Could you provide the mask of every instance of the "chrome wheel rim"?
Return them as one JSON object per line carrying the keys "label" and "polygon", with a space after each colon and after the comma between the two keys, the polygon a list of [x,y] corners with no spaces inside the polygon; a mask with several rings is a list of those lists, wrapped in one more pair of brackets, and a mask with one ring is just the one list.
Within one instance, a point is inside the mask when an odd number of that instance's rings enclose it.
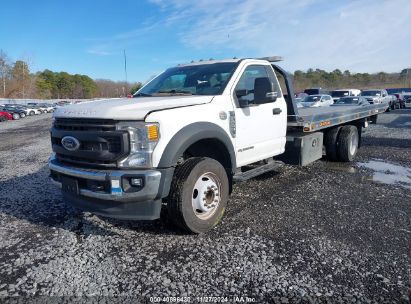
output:
{"label": "chrome wheel rim", "polygon": [[193,188],[192,195],[192,204],[193,210],[195,214],[199,219],[206,220],[210,218],[214,215],[218,208],[221,201],[221,181],[216,174],[208,172],[201,175],[197,180]]}

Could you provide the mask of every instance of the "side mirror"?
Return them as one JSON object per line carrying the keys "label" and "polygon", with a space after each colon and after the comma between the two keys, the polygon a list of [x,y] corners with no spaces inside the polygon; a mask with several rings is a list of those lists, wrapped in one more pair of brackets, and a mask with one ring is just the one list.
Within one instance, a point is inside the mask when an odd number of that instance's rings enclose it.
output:
{"label": "side mirror", "polygon": [[266,97],[272,101],[276,101],[276,100],[278,97],[278,92],[268,92],[267,94],[266,92]]}
{"label": "side mirror", "polygon": [[245,108],[250,106],[250,104],[249,100],[241,98],[238,98],[238,100],[240,108]]}
{"label": "side mirror", "polygon": [[237,97],[239,104],[240,108],[242,108],[249,107],[250,103],[250,101],[246,99],[242,98],[242,97],[246,96],[251,93],[252,93],[251,91],[244,89],[239,89],[241,90],[236,90],[235,93]]}
{"label": "side mirror", "polygon": [[273,85],[269,78],[267,77],[259,77],[261,78],[256,78],[254,82],[254,99],[256,104],[260,104],[272,102],[276,101],[278,94],[277,92],[274,92]]}

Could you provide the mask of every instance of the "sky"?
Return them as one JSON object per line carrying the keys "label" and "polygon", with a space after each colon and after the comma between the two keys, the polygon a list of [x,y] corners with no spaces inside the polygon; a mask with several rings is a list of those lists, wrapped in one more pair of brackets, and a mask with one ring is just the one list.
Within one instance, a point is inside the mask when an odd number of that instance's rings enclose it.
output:
{"label": "sky", "polygon": [[88,75],[95,79],[125,80],[123,50],[126,52],[128,82],[145,81],[169,67],[199,59],[250,58],[277,55],[284,56],[282,66],[290,71],[320,68],[329,71],[336,69],[358,72],[398,72],[411,66],[411,0],[220,0],[101,0],[97,1],[77,0],[53,0],[23,1],[15,0],[2,2],[0,18],[0,47],[13,61],[20,59],[29,61],[32,72],[47,69]]}

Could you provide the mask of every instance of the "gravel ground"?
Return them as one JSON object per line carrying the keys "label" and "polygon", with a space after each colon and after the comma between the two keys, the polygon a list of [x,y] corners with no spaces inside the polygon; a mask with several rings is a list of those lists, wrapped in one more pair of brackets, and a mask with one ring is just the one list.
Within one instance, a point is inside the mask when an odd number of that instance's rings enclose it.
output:
{"label": "gravel ground", "polygon": [[[343,164],[318,161],[306,167],[285,166],[280,172],[266,174],[247,182],[236,184],[223,222],[209,234],[196,236],[183,234],[162,220],[151,222],[131,222],[106,219],[78,211],[66,205],[59,191],[48,182],[47,159],[50,153],[49,134],[51,114],[0,124],[0,300],[12,296],[84,296],[124,296],[121,301],[132,299],[142,301],[167,300],[166,296],[189,297],[191,302],[235,301],[247,296],[256,303],[335,302],[396,302],[409,303],[410,297],[411,192],[409,183],[411,166],[411,108],[380,115],[378,125],[371,125],[364,134],[363,145],[357,157],[358,163]],[[196,297],[224,297],[206,299]],[[375,162],[370,170],[370,159]],[[395,169],[385,169],[387,164]]]}

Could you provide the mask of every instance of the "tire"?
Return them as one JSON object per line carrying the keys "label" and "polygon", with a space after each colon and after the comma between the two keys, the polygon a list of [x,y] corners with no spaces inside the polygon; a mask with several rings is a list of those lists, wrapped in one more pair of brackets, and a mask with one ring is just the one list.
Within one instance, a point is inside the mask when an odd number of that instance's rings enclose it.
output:
{"label": "tire", "polygon": [[340,132],[341,128],[342,127],[334,127],[327,131],[324,136],[324,144],[326,152],[326,156],[328,160],[333,161],[337,161],[338,159],[337,148],[338,140],[338,136]]}
{"label": "tire", "polygon": [[7,117],[2,115],[0,117],[0,122],[3,122],[7,120]]}
{"label": "tire", "polygon": [[20,113],[22,114],[19,114],[21,118],[23,118],[27,115],[24,113]]}
{"label": "tire", "polygon": [[16,113],[14,113],[12,114],[13,120],[17,120],[20,119],[20,115]]}
{"label": "tire", "polygon": [[30,111],[29,114],[29,116],[31,116],[35,115],[35,112],[34,111]]}
{"label": "tire", "polygon": [[359,138],[358,129],[354,126],[348,125],[342,127],[340,133],[338,137],[337,145],[338,159],[343,162],[349,162],[353,161],[357,153],[358,149]]}
{"label": "tire", "polygon": [[195,157],[187,159],[183,164],[176,167],[171,185],[169,196],[165,200],[167,206],[167,210],[170,221],[175,225],[191,233],[204,233],[210,230],[218,224],[223,216],[227,204],[229,193],[229,183],[226,171],[222,165],[214,159],[203,157]]}

